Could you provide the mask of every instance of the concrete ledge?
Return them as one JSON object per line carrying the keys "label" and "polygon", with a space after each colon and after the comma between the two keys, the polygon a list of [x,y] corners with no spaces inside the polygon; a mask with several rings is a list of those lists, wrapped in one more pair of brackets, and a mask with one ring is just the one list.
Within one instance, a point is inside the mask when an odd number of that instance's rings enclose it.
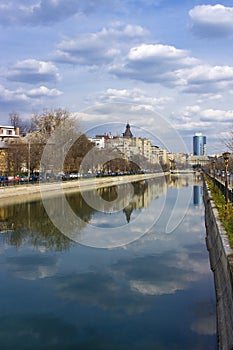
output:
{"label": "concrete ledge", "polygon": [[233,254],[233,250],[230,246],[226,232],[219,218],[218,212],[211,196],[207,183],[204,180],[203,193],[205,208],[205,222],[207,235],[206,239],[207,247],[209,251],[210,261],[211,268],[214,274],[216,296],[218,344],[220,350],[233,350],[233,272],[232,268]]}
{"label": "concrete ledge", "polygon": [[41,193],[43,193],[43,197],[59,196],[63,190],[65,193],[72,192],[76,192],[92,190],[98,188],[99,188],[117,185],[150,179],[151,178],[160,178],[164,177],[171,172],[165,173],[160,173],[144,174],[132,175],[128,175],[112,177],[94,178],[85,179],[62,182],[46,183],[23,185],[8,186],[4,187],[0,187],[0,204],[1,206],[36,200],[41,200]]}

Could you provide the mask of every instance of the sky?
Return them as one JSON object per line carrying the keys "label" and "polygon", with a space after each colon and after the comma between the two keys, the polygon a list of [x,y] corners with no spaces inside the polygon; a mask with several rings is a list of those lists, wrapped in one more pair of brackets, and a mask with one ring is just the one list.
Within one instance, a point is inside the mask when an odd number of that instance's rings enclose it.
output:
{"label": "sky", "polygon": [[155,142],[174,152],[192,152],[192,137],[198,131],[207,136],[207,154],[219,154],[226,150],[224,142],[233,128],[233,12],[232,1],[165,0],[0,0],[0,124],[9,125],[9,113],[17,113],[24,119],[48,109],[64,108],[77,117],[80,129],[91,135],[97,132],[123,133],[127,122],[131,123],[134,136],[153,135]]}

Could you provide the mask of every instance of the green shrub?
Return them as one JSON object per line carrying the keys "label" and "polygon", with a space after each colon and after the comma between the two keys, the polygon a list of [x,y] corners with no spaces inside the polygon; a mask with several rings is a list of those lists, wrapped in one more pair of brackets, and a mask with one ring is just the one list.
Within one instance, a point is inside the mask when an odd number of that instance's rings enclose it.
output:
{"label": "green shrub", "polygon": [[204,176],[207,183],[217,209],[219,214],[219,217],[222,222],[223,226],[225,229],[228,236],[231,247],[233,248],[233,210],[232,203],[230,202],[226,204],[224,195],[221,191],[208,176]]}

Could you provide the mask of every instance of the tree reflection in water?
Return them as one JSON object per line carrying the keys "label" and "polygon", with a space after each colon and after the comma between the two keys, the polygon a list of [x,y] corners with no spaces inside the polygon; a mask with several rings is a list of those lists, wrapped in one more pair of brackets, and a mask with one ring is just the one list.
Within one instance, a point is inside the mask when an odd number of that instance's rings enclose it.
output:
{"label": "tree reflection in water", "polygon": [[[59,251],[68,249],[72,245],[72,241],[64,235],[53,225],[44,208],[42,201],[37,201],[33,202],[23,203],[0,208],[0,230],[6,243],[18,247],[22,246],[26,242],[37,248],[42,247],[46,249],[56,250]],[[82,220],[83,226],[89,221],[92,215],[93,211],[83,200],[79,192],[75,196],[68,199],[73,210],[78,213],[79,216]],[[50,201],[52,206],[54,202],[54,198],[52,198],[47,200]]]}
{"label": "tree reflection in water", "polygon": [[[56,250],[60,251],[69,249],[73,243],[68,237],[64,235],[53,225],[44,208],[42,201],[35,201],[31,202],[23,202],[19,204],[11,205],[4,207],[0,207],[0,230],[1,238],[8,244],[18,247],[22,246],[25,242],[37,248],[43,247],[46,249]],[[163,177],[158,179],[154,179],[131,183],[133,187],[134,192],[133,196],[128,203],[124,206],[122,210],[126,217],[126,220],[129,224],[133,211],[149,206],[152,200],[165,193],[168,185],[177,186],[177,179],[166,179]],[[65,196],[74,212],[81,220],[78,229],[81,232],[90,221],[95,214],[96,210],[86,203],[81,193],[70,193]],[[116,200],[118,195],[116,185],[111,187],[101,188],[97,190],[98,195],[103,198],[106,202],[111,202]],[[48,198],[49,204],[55,208],[56,202],[53,198]],[[123,191],[127,196],[127,184],[123,184]],[[90,199],[92,194],[90,190]]]}

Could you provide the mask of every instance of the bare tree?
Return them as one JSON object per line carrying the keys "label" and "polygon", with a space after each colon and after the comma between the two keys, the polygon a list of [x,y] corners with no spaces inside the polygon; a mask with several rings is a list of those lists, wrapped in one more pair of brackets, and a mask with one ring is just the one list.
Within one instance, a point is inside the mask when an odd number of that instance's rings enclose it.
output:
{"label": "bare tree", "polygon": [[47,138],[59,127],[63,127],[70,129],[75,128],[76,124],[74,119],[68,111],[64,109],[57,109],[53,110],[47,110],[45,111],[41,114],[35,114],[32,116],[32,120],[36,127],[38,132],[42,134],[45,138]]}
{"label": "bare tree", "polygon": [[14,175],[18,174],[22,172],[22,168],[26,165],[26,154],[27,154],[26,150],[27,146],[25,142],[22,138],[15,138],[17,139],[13,139],[8,142],[8,173]]}
{"label": "bare tree", "polygon": [[33,120],[26,120],[22,119],[18,113],[14,112],[13,112],[9,114],[9,120],[11,125],[15,128],[19,128],[19,133],[24,136],[25,135],[29,132],[32,132],[36,130],[36,126]]}
{"label": "bare tree", "polygon": [[224,141],[226,142],[224,142],[228,149],[233,152],[233,131],[231,131],[230,133],[229,131],[229,137]]}
{"label": "bare tree", "polygon": [[10,123],[14,128],[19,127],[20,127],[22,121],[18,113],[14,112],[13,112],[9,114],[9,117]]}
{"label": "bare tree", "polygon": [[68,172],[78,172],[80,171],[80,167],[82,160],[87,153],[93,148],[93,144],[89,141],[86,135],[81,133],[76,137],[75,141],[69,150],[66,156],[64,164],[64,170]]}

